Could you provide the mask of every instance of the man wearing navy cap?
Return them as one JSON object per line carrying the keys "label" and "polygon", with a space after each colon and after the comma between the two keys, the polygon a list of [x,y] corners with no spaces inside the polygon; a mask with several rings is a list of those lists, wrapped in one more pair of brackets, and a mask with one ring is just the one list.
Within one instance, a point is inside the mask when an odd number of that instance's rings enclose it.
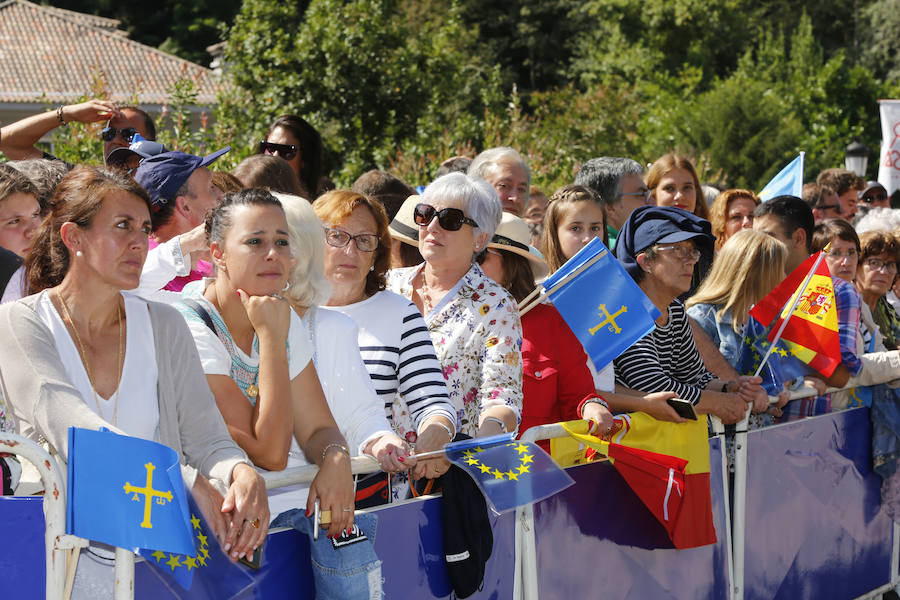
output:
{"label": "man wearing navy cap", "polygon": [[[203,259],[208,251],[204,226],[206,214],[222,200],[222,193],[212,184],[212,175],[207,167],[232,148],[227,147],[204,157],[196,156],[177,151],[167,152],[144,158],[134,174],[135,180],[146,189],[153,203],[151,218],[152,227],[151,250],[145,264],[138,293],[157,300],[177,300],[173,293],[179,293],[186,283],[212,274],[212,266]],[[159,289],[172,293],[155,293]]]}

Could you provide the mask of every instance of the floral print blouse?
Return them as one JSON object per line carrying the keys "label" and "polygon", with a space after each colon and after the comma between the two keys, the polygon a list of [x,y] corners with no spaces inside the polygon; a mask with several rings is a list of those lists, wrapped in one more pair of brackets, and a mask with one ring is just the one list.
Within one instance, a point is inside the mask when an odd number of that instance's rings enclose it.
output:
{"label": "floral print blouse", "polygon": [[[517,303],[507,291],[485,275],[478,265],[474,264],[450,292],[424,317],[448,388],[451,402],[458,414],[462,433],[472,436],[477,432],[481,413],[494,406],[508,406],[513,410],[518,422],[521,416],[523,371],[521,355],[522,331]],[[425,265],[392,270],[388,274],[388,289],[412,300],[413,288],[412,281]]]}

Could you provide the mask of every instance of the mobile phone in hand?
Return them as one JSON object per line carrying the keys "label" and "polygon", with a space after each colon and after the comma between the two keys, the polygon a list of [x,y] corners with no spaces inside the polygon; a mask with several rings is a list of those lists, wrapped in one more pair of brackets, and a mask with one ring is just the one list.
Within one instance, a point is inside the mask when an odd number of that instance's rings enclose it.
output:
{"label": "mobile phone in hand", "polygon": [[680,417],[696,421],[698,419],[692,403],[686,400],[678,398],[671,398],[666,401],[675,411]]}
{"label": "mobile phone in hand", "polygon": [[239,559],[239,562],[251,568],[256,570],[260,568],[262,555],[263,546],[262,544],[256,548],[252,555],[247,555]]}

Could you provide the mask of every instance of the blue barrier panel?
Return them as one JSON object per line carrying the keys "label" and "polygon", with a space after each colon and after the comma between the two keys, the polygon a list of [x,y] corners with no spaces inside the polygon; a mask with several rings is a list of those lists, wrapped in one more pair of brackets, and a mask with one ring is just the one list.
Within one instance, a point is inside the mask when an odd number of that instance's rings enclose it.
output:
{"label": "blue barrier panel", "polygon": [[42,497],[0,497],[0,576],[0,598],[33,599],[43,599],[45,594],[46,568],[44,543],[45,527]]}
{"label": "blue barrier panel", "polygon": [[748,440],[747,518],[745,556],[745,599],[853,598],[889,582],[892,542],[892,522],[880,508],[880,478],[871,471],[871,428],[868,408],[858,408],[749,432]]}
{"label": "blue barrier panel", "polygon": [[660,600],[680,598],[726,599],[728,592],[728,559],[725,530],[725,497],[721,469],[721,442],[716,439],[710,441],[712,506],[718,541],[715,545],[675,551],[661,525],[641,502],[611,465],[605,462],[571,468],[567,471],[577,481],[575,485],[535,506],[535,527],[540,598],[559,598],[594,597],[608,599]]}
{"label": "blue barrier panel", "polygon": [[[443,560],[440,498],[409,502],[372,511],[379,517],[375,548],[382,563],[385,598],[441,599],[450,597],[451,590]],[[241,599],[258,598],[267,600],[285,598],[305,600],[314,598],[308,539],[292,529],[269,534],[264,551],[263,567],[254,574],[255,588],[242,595]],[[483,590],[470,598],[497,600],[512,598],[515,560],[514,537],[514,512],[498,516],[492,513],[494,549],[486,568]],[[135,580],[137,600],[165,600],[175,597],[150,570],[146,563],[137,563]]]}

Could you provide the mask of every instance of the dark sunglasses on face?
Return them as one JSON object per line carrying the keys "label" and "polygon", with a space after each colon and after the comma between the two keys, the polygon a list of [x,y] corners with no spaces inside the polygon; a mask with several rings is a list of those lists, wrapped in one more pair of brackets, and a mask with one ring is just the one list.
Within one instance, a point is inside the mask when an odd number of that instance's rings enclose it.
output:
{"label": "dark sunglasses on face", "polygon": [[134,136],[138,132],[133,128],[128,128],[120,129],[108,126],[101,131],[101,137],[104,142],[111,142],[117,135],[121,135],[122,139],[126,142],[130,144]]}
{"label": "dark sunglasses on face", "polygon": [[276,155],[285,160],[290,161],[298,154],[298,146],[291,145],[271,143],[264,140],[259,142],[259,150],[262,154],[271,155]]}
{"label": "dark sunglasses on face", "polygon": [[430,205],[422,203],[416,205],[414,212],[414,220],[417,225],[422,226],[426,226],[430,224],[436,216],[440,227],[448,231],[456,231],[460,230],[463,224],[468,224],[473,227],[477,228],[478,224],[470,218],[466,217],[462,210],[455,208],[445,208],[439,211]]}
{"label": "dark sunglasses on face", "polygon": [[862,197],[863,202],[868,203],[879,202],[883,202],[888,199],[887,195],[883,193],[879,193],[875,194],[867,195]]}

